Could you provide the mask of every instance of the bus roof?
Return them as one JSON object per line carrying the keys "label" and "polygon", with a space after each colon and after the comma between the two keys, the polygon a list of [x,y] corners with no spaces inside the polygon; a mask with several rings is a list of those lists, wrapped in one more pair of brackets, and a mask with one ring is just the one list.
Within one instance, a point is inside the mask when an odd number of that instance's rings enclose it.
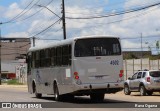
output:
{"label": "bus roof", "polygon": [[71,38],[64,40],[52,42],[53,43],[44,44],[41,46],[32,47],[28,50],[30,51],[34,51],[38,50],[45,49],[57,46],[70,44],[74,42],[72,41],[74,41],[78,39],[82,39],[95,38],[116,38],[120,39],[118,37],[112,36],[98,35],[93,35],[91,36],[84,36]]}

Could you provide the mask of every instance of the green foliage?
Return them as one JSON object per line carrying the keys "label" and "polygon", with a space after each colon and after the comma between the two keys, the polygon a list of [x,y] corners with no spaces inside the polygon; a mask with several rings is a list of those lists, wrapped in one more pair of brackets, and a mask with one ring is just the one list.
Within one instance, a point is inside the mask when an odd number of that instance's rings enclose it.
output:
{"label": "green foliage", "polygon": [[133,54],[129,53],[130,54],[126,54],[124,57],[124,59],[138,59],[138,57],[137,57]]}
{"label": "green foliage", "polygon": [[23,85],[23,83],[19,83],[17,79],[12,79],[14,80],[8,80],[6,83],[9,85]]}
{"label": "green foliage", "polygon": [[160,53],[159,55],[151,56],[149,56],[150,61],[151,60],[155,60],[160,59]]}

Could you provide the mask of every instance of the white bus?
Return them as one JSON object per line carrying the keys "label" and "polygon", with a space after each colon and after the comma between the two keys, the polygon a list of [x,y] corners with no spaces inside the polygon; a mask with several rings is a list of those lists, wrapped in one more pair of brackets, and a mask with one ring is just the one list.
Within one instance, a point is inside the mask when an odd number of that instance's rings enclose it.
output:
{"label": "white bus", "polygon": [[123,62],[120,42],[118,38],[114,37],[102,36],[88,36],[86,37],[78,37],[60,41],[59,42],[44,46],[30,48],[28,54],[27,58],[28,64],[28,74],[27,79],[28,85],[28,89],[30,93],[35,93],[35,96],[39,98],[44,94],[54,94],[55,100],[59,100],[64,97],[72,97],[77,96],[90,95],[91,100],[103,100],[106,93],[115,93],[123,89]]}

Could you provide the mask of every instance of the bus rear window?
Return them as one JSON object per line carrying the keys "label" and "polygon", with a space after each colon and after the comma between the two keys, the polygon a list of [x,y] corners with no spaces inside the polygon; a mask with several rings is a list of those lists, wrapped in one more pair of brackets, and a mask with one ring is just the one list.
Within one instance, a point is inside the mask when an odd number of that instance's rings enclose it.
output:
{"label": "bus rear window", "polygon": [[150,76],[153,77],[160,77],[160,71],[152,71],[154,72],[150,72]]}
{"label": "bus rear window", "polygon": [[117,38],[90,38],[88,39],[80,39],[76,41],[75,45],[75,49],[74,53],[75,57],[80,57],[95,56],[106,56],[117,55],[121,55],[121,49],[119,41]]}

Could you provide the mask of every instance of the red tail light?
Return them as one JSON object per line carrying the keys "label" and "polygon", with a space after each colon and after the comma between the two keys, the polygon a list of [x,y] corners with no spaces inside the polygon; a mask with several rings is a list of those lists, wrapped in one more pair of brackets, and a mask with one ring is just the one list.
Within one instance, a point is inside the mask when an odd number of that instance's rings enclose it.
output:
{"label": "red tail light", "polygon": [[78,72],[74,72],[74,76],[77,76],[78,74]]}
{"label": "red tail light", "polygon": [[147,77],[147,82],[150,82],[150,77]]}
{"label": "red tail light", "polygon": [[123,78],[123,74],[119,74],[120,79],[122,76]]}
{"label": "red tail light", "polygon": [[74,77],[77,81],[79,78],[78,72],[74,72]]}
{"label": "red tail light", "polygon": [[79,76],[75,76],[75,79],[78,80],[79,78]]}
{"label": "red tail light", "polygon": [[123,72],[125,71],[121,70],[120,71],[119,77],[121,77],[119,78],[123,77]]}

